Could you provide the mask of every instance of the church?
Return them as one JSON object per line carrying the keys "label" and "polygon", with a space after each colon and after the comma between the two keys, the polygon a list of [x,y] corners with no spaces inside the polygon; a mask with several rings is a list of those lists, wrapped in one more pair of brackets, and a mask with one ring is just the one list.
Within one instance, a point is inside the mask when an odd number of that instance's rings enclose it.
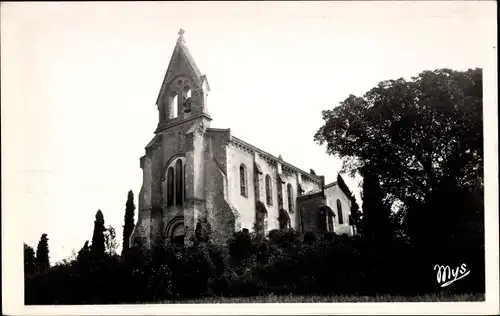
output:
{"label": "church", "polygon": [[223,244],[236,232],[247,229],[263,236],[271,230],[292,228],[301,233],[311,232],[317,234],[326,232],[353,235],[355,231],[350,214],[351,206],[351,193],[339,175],[334,183],[326,184],[323,176],[316,175],[314,171],[306,172],[267,152],[232,135],[230,129],[218,129],[210,127],[211,118],[207,106],[207,97],[210,87],[206,75],[201,73],[187,47],[183,35],[181,29],[156,102],[158,113],[158,122],[153,139],[145,146],[145,155],[140,158],[140,166],[143,172],[143,182],[138,198],[138,220],[129,241],[131,245],[140,244],[149,249],[157,245],[172,243],[181,246],[193,240],[197,226],[210,224],[212,242]]}

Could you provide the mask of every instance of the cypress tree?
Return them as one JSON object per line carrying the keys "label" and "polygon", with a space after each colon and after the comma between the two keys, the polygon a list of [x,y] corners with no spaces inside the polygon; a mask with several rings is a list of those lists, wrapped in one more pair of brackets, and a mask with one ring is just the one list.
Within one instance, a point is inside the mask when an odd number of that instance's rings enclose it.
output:
{"label": "cypress tree", "polygon": [[39,242],[37,247],[36,256],[36,264],[37,268],[41,271],[46,271],[50,266],[49,255],[48,238],[46,233],[42,234]]}
{"label": "cypress tree", "polygon": [[99,209],[95,216],[94,226],[94,230],[92,240],[91,250],[92,258],[95,260],[99,260],[103,258],[105,253],[105,238],[104,234],[105,230],[103,213]]}
{"label": "cypress tree", "polygon": [[133,231],[135,225],[134,224],[135,207],[134,202],[134,195],[131,189],[128,193],[126,204],[125,215],[124,221],[125,221],[123,228],[123,242],[122,255],[130,248],[130,237]]}
{"label": "cypress tree", "polygon": [[357,232],[360,233],[360,223],[362,216],[362,214],[360,210],[359,211],[359,206],[357,203],[356,199],[352,194],[351,197],[351,214],[352,224],[356,229]]}
{"label": "cypress tree", "polygon": [[30,275],[36,271],[36,264],[35,253],[34,249],[25,243],[24,244],[24,269],[25,276],[26,276]]}
{"label": "cypress tree", "polygon": [[390,214],[390,209],[384,204],[383,199],[384,197],[377,174],[372,171],[374,170],[367,166],[362,169],[363,183],[362,199],[363,203],[363,210],[362,227],[363,235],[376,244],[386,242],[391,235]]}

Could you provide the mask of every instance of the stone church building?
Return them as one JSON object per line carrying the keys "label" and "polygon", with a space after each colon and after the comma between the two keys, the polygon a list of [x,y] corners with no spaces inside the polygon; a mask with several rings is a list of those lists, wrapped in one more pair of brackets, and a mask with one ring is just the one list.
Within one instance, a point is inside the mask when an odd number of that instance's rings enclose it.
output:
{"label": "stone church building", "polygon": [[207,106],[207,97],[210,87],[206,76],[200,72],[186,46],[181,29],[157,99],[158,122],[153,139],[146,146],[144,156],[140,158],[140,166],[143,171],[143,183],[139,195],[138,220],[131,237],[131,245],[141,243],[147,248],[171,242],[181,245],[193,239],[197,223],[209,223],[213,242],[224,243],[237,231],[246,229],[265,235],[269,230],[291,228],[303,233],[334,232],[338,234],[354,234],[350,213],[351,203],[349,190],[339,175],[334,183],[325,184],[324,177],[306,172],[232,135],[230,129],[216,129],[210,127],[211,118]]}

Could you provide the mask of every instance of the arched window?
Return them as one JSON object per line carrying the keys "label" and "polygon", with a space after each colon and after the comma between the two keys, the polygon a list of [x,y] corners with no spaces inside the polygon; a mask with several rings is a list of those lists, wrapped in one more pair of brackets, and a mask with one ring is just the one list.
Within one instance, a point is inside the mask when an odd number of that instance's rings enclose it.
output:
{"label": "arched window", "polygon": [[239,172],[240,170],[240,194],[245,197],[249,196],[247,191],[248,189],[247,182],[247,175],[246,168],[244,164],[241,164],[240,167]]}
{"label": "arched window", "polygon": [[178,115],[178,95],[176,94],[172,97],[171,106],[172,114],[172,118],[176,118]]}
{"label": "arched window", "polygon": [[171,167],[168,168],[167,177],[167,206],[172,206],[174,203],[174,169]]}
{"label": "arched window", "polygon": [[169,207],[174,205],[178,205],[182,206],[186,198],[185,163],[185,159],[182,157],[174,160],[168,165],[166,177],[166,186],[164,182],[163,191],[163,197],[166,198],[166,206]]}
{"label": "arched window", "polygon": [[337,199],[337,208],[339,220],[339,224],[343,224],[343,219],[342,208],[341,203],[339,199]]}
{"label": "arched window", "polygon": [[182,205],[183,199],[183,195],[184,187],[183,183],[184,181],[182,161],[181,159],[178,159],[175,166],[175,170],[176,176],[175,174],[176,182],[176,190],[175,188],[176,196],[176,205]]}
{"label": "arched window", "polygon": [[288,210],[289,212],[293,212],[293,195],[292,186],[291,184],[287,184],[287,188],[288,206]]}
{"label": "arched window", "polygon": [[272,205],[272,192],[271,183],[271,179],[269,175],[266,175],[265,179],[266,195],[266,201],[268,205]]}

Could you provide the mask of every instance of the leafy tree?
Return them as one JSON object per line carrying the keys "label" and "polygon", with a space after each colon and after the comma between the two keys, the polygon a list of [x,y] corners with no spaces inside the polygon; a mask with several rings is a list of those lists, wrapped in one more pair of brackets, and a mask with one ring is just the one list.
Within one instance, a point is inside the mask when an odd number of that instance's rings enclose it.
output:
{"label": "leafy tree", "polygon": [[99,209],[96,214],[94,224],[94,228],[92,240],[91,251],[92,258],[95,260],[99,260],[103,258],[105,251],[105,239],[104,232],[105,234],[104,218],[103,213]]}
{"label": "leafy tree", "polygon": [[113,226],[110,225],[105,231],[104,234],[105,240],[105,244],[106,252],[111,255],[115,255],[117,251],[118,245],[118,244],[116,240],[116,232]]}
{"label": "leafy tree", "polygon": [[132,190],[129,190],[126,204],[125,217],[125,223],[123,227],[123,241],[122,254],[130,248],[130,237],[133,231],[135,225],[134,224],[134,216],[135,212],[134,197]]}
{"label": "leafy tree", "polygon": [[323,111],[324,125],[316,132],[315,139],[319,144],[327,144],[327,153],[343,156],[343,169],[353,174],[360,171],[365,165],[369,165],[373,173],[377,175],[385,200],[390,204],[399,202],[405,215],[405,225],[413,240],[426,243],[433,242],[425,239],[430,235],[424,231],[431,231],[449,239],[458,236],[463,236],[464,229],[469,228],[478,236],[482,235],[483,197],[483,134],[482,111],[482,69],[471,69],[464,71],[454,71],[447,68],[433,71],[424,71],[409,81],[402,79],[384,81],[361,97],[351,95],[332,110]]}
{"label": "leafy tree", "polygon": [[37,247],[36,256],[36,262],[37,268],[41,271],[45,271],[50,267],[49,254],[48,239],[47,234],[43,233],[41,237]]}
{"label": "leafy tree", "polygon": [[35,253],[34,249],[25,243],[24,244],[24,268],[25,276],[33,274],[36,270],[36,264]]}

